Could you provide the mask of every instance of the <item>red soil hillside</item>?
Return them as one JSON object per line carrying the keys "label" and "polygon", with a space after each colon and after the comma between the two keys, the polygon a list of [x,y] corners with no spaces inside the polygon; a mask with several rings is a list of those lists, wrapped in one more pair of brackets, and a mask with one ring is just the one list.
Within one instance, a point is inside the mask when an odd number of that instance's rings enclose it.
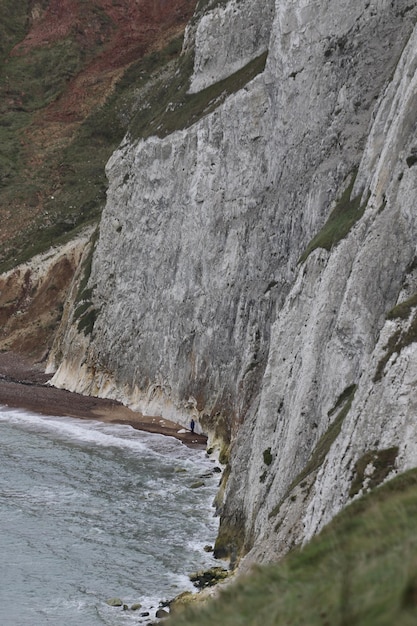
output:
{"label": "red soil hillside", "polygon": [[[182,33],[195,8],[196,0],[3,0],[0,4],[0,70],[0,250],[0,271],[28,255],[31,245],[49,232],[48,241],[53,242],[57,233],[68,232],[76,225],[96,218],[103,202],[105,189],[104,164],[125,132],[120,123],[109,116],[97,140],[89,138],[82,144],[79,132],[86,119],[108,101],[117,82],[131,66],[149,53],[163,49],[168,42]],[[103,136],[110,131],[113,135],[109,138]]]}
{"label": "red soil hillside", "polygon": [[[82,0],[50,0],[42,10],[41,2],[31,1],[30,29],[25,39],[14,47],[11,54],[17,56],[28,56],[32,49],[47,46],[67,38],[74,39],[87,59],[85,66],[69,83],[68,87],[58,100],[50,105],[44,115],[49,121],[81,121],[89,111],[103,96],[110,85],[113,77],[118,75],[128,64],[160,46],[176,33],[182,31],[195,6],[195,0],[96,0],[89,2]],[[94,92],[94,98],[87,97],[91,87]]]}

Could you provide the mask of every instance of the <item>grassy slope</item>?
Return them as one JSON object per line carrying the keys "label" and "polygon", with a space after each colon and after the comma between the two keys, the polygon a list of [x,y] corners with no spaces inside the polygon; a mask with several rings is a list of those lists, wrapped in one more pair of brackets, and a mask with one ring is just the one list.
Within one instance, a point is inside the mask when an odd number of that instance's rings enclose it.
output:
{"label": "grassy slope", "polygon": [[211,602],[203,609],[192,609],[188,612],[170,618],[166,626],[212,626],[217,623],[226,626],[337,626],[410,626],[417,623],[417,471],[413,470],[396,478],[349,506],[317,537],[302,550],[298,549],[289,554],[279,565],[256,568],[253,574],[222,592],[219,599]]}
{"label": "grassy slope", "polygon": [[[39,126],[39,114],[63,93],[70,79],[83,67],[83,51],[73,37],[68,37],[63,40],[31,50],[29,54],[9,55],[11,48],[22,39],[29,25],[27,2],[7,0],[0,8],[1,39],[8,44],[1,47],[0,82],[0,212],[3,226],[3,235],[8,237],[2,242],[0,258],[0,272],[5,270],[47,247],[66,231],[71,230],[77,220],[70,214],[66,205],[60,202],[61,182],[61,172],[57,170],[57,162],[62,164],[62,147],[47,150],[37,155],[32,154],[34,142],[26,134],[33,129],[36,118]],[[110,154],[109,147],[107,155],[100,151],[92,157],[102,170],[104,160]],[[89,189],[81,202],[81,211],[85,213],[86,205],[92,194]],[[47,206],[52,195],[58,196],[56,206],[52,207]],[[95,217],[98,207],[90,207],[91,217]],[[97,184],[93,181],[94,192]]]}
{"label": "grassy slope", "polygon": [[[0,273],[57,243],[74,235],[81,225],[97,221],[105,201],[106,183],[104,166],[112,152],[122,139],[133,114],[139,85],[134,81],[140,76],[142,58],[115,69],[99,68],[95,83],[91,61],[105,53],[107,42],[111,45],[111,34],[116,28],[101,12],[94,12],[93,4],[84,9],[94,13],[94,25],[101,38],[81,37],[78,28],[69,29],[63,37],[33,46],[28,50],[14,47],[23,40],[31,24],[29,17],[29,2],[21,0],[4,0],[0,5],[0,222]],[[181,31],[181,22],[164,21],[156,35],[158,24],[154,24],[154,44],[144,33],[143,49],[172,40],[173,33]],[[155,53],[154,65],[159,67],[179,54],[181,44],[170,45],[167,53]],[[77,100],[86,104],[87,115],[82,121],[76,106]],[[80,78],[87,72],[85,91],[74,94],[74,88],[80,89]],[[114,80],[126,71],[131,80],[122,80],[113,91]],[[193,0],[185,2],[192,12]]]}
{"label": "grassy slope", "polygon": [[26,31],[27,21],[26,16],[28,0],[3,0],[0,4],[0,61],[2,61],[14,44],[22,39]]}

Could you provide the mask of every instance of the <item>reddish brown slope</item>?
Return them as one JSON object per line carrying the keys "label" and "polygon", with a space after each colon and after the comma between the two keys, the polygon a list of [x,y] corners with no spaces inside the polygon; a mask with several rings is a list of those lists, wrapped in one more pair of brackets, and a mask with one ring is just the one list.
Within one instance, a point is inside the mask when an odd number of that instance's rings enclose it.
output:
{"label": "reddish brown slope", "polygon": [[[71,165],[63,152],[73,141],[80,126],[86,118],[108,99],[116,82],[130,65],[151,51],[162,48],[169,40],[182,32],[194,9],[195,0],[63,0],[18,0],[22,11],[26,11],[27,26],[26,35],[13,46],[0,69],[0,116],[8,120],[0,130],[0,263],[12,255],[19,258],[25,231],[29,232],[32,239],[34,230],[49,228],[52,220],[51,207],[44,208],[52,196],[58,206],[58,196],[63,184],[59,164],[65,164],[65,172],[70,171]],[[0,6],[0,20],[5,9]],[[19,15],[20,22],[26,17]],[[13,246],[18,252],[13,255]]]}
{"label": "reddish brown slope", "polygon": [[[114,77],[119,75],[131,62],[141,57],[146,53],[163,45],[169,38],[182,31],[195,6],[195,0],[95,0],[91,3],[80,0],[51,0],[43,11],[35,1],[31,12],[31,26],[27,35],[12,51],[12,55],[29,55],[32,49],[47,46],[67,38],[74,38],[87,60],[84,68],[69,82],[68,87],[58,100],[51,104],[42,116],[51,121],[81,121],[92,107],[104,96]],[[103,88],[93,89],[93,98],[89,91],[97,84],[101,84]],[[85,107],[86,100],[90,105]]]}

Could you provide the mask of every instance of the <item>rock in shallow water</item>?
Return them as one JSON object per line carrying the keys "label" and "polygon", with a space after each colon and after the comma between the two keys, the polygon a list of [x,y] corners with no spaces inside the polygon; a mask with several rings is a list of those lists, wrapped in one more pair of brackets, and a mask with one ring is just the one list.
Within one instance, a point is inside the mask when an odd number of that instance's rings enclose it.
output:
{"label": "rock in shallow water", "polygon": [[196,482],[191,484],[190,487],[190,488],[194,489],[199,488],[205,485],[204,481],[196,481]]}
{"label": "rock in shallow water", "polygon": [[108,606],[118,607],[122,607],[123,605],[123,601],[119,598],[111,598],[107,600],[106,599],[106,604],[110,605]]}

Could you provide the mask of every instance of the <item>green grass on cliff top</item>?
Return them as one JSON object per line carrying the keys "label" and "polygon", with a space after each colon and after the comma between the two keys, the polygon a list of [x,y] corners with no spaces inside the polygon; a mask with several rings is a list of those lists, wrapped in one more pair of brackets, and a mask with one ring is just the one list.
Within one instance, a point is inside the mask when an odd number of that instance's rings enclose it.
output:
{"label": "green grass on cliff top", "polygon": [[170,626],[212,626],[217,623],[226,626],[413,626],[417,623],[417,469],[396,478],[349,506],[317,537],[302,550],[296,549],[278,565],[256,568],[252,575],[223,591],[218,599],[201,608],[195,608],[171,618],[165,623]]}

